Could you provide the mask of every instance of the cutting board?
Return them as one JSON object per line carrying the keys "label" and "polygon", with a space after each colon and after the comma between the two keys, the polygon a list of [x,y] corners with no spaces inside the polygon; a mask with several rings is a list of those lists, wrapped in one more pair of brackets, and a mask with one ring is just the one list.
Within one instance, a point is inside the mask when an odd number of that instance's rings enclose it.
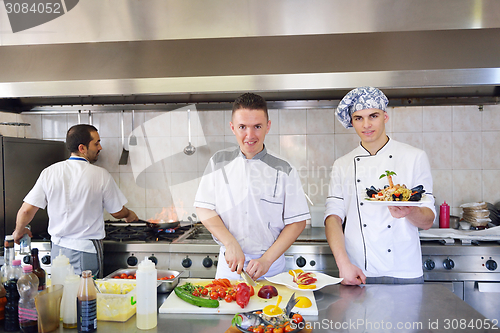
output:
{"label": "cutting board", "polygon": [[[258,290],[264,285],[274,285],[278,291],[278,295],[282,295],[282,300],[280,307],[284,308],[293,293],[295,293],[295,297],[304,296],[311,300],[312,306],[308,308],[294,308],[292,312],[298,312],[303,315],[307,315],[318,316],[318,310],[313,291],[308,290],[298,291],[287,288],[286,286],[274,284],[267,281],[259,281],[255,288],[255,295],[251,297],[248,305],[243,310],[235,301],[228,303],[223,300],[219,302],[219,308],[207,308],[195,306],[182,300],[172,291],[160,308],[158,313],[182,313],[205,314],[235,314],[241,312],[260,310],[270,304],[277,304],[277,296],[270,299],[263,299],[257,296]],[[189,282],[195,285],[206,285],[211,283],[212,279],[200,279],[188,278],[181,281],[179,285]],[[232,281],[233,284],[243,281]]]}

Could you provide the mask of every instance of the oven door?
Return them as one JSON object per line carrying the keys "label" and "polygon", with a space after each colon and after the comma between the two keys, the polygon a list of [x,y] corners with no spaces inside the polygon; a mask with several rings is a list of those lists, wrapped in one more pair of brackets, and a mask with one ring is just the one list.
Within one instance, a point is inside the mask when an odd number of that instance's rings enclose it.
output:
{"label": "oven door", "polygon": [[490,320],[497,319],[495,320],[500,320],[500,282],[488,281],[464,281],[464,300],[475,309]]}

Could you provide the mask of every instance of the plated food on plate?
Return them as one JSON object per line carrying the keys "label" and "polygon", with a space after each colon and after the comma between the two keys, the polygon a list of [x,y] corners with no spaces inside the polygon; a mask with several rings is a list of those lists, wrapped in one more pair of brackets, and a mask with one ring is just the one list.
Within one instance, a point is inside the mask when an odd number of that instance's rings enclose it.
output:
{"label": "plated food on plate", "polygon": [[280,308],[281,296],[278,297],[278,301],[276,305],[272,304],[268,305],[261,310],[257,310],[243,313],[239,313],[234,316],[231,324],[241,331],[246,333],[250,332],[255,333],[261,333],[270,332],[275,333],[294,332],[298,332],[306,326],[306,323],[301,314],[290,312],[294,307],[301,302],[300,297],[295,299],[295,292],[290,298],[285,308]]}
{"label": "plated food on plate", "polygon": [[425,191],[425,190],[421,184],[410,189],[409,190],[405,184],[393,184],[392,176],[398,175],[395,172],[387,170],[386,172],[379,177],[379,179],[386,177],[388,178],[389,185],[386,185],[383,189],[378,189],[373,186],[366,189],[367,200],[372,201],[392,201],[417,202],[421,200]]}
{"label": "plated food on plate", "polygon": [[[313,291],[318,290],[326,286],[340,283],[344,279],[340,278],[336,278],[323,273],[317,272],[305,272],[299,269],[297,270],[291,270],[288,272],[284,272],[279,274],[272,277],[266,277],[265,279],[273,283],[284,285],[291,289],[298,290],[309,290]],[[301,273],[305,273],[301,275],[305,278],[302,280],[296,278],[296,281],[294,281],[294,276],[298,277]],[[310,284],[300,284],[301,281],[306,281]]]}

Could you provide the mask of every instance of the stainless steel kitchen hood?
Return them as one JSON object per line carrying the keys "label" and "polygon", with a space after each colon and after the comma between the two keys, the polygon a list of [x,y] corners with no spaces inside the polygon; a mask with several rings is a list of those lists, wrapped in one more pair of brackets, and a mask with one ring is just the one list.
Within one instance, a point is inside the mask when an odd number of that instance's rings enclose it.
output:
{"label": "stainless steel kitchen hood", "polygon": [[[371,85],[383,89],[391,100],[391,105],[446,104],[478,104],[497,103],[500,95],[500,2],[492,0],[432,0],[310,1],[307,6],[300,1],[219,1],[216,9],[204,1],[175,1],[150,0],[147,10],[141,0],[108,0],[105,5],[82,1],[63,16],[41,26],[17,33],[0,32],[0,110],[13,112],[63,110],[173,109],[177,104],[196,103],[203,109],[227,107],[238,94],[248,91],[259,92],[277,107],[332,106],[349,90],[356,86]],[[121,24],[117,27],[110,27],[108,22]]]}

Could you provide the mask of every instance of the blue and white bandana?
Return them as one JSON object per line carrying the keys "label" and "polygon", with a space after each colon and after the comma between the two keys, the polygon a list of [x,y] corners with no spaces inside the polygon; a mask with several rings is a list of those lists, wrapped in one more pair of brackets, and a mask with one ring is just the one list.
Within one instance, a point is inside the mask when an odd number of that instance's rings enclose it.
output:
{"label": "blue and white bandana", "polygon": [[356,111],[367,109],[378,109],[385,111],[389,101],[383,92],[376,88],[372,87],[360,87],[352,90],[346,94],[339,104],[336,111],[336,115],[338,119],[346,129],[352,127],[352,114]]}

